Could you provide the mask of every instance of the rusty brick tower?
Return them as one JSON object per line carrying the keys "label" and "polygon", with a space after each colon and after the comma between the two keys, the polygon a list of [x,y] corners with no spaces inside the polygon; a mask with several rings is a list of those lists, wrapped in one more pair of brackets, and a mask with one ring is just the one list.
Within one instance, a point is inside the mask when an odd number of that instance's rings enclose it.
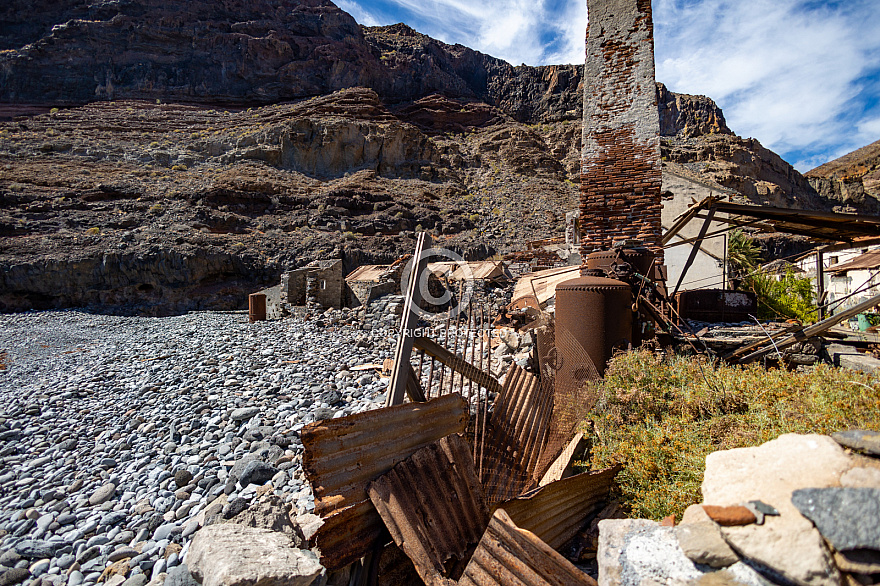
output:
{"label": "rusty brick tower", "polygon": [[659,120],[656,95],[652,9],[650,0],[587,0],[589,24],[587,28],[580,214],[582,231],[581,252],[584,259],[593,252],[610,249],[615,242],[638,239],[662,261],[661,234],[661,169],[659,143]]}

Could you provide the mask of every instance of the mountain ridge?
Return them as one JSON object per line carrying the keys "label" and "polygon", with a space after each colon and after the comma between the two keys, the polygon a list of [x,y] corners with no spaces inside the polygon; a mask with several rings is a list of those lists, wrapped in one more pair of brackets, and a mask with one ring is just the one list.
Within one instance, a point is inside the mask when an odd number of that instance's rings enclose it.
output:
{"label": "mountain ridge", "polygon": [[[459,45],[446,45],[403,24],[364,28],[328,1],[306,0],[190,2],[184,7],[164,0],[38,2],[47,10],[29,23],[24,0],[11,0],[0,12],[0,102],[11,112],[0,128],[0,311],[92,305],[106,311],[153,314],[242,307],[249,292],[276,282],[281,272],[319,258],[342,258],[347,271],[360,264],[389,262],[413,249],[415,231],[430,230],[441,245],[473,259],[524,249],[526,242],[560,235],[565,212],[578,208],[582,132],[583,66],[515,66]],[[727,125],[722,111],[710,98],[675,93],[657,84],[662,154],[667,164],[708,183],[737,191],[742,201],[817,209],[845,209],[853,203],[837,193],[823,196],[811,182],[754,139],[739,138]],[[877,198],[864,197],[857,209],[877,209]],[[43,94],[54,98],[36,108],[32,99]],[[226,73],[202,87],[197,84],[219,71]],[[277,19],[257,18],[268,6]],[[194,62],[188,55],[210,55],[210,61]]]}

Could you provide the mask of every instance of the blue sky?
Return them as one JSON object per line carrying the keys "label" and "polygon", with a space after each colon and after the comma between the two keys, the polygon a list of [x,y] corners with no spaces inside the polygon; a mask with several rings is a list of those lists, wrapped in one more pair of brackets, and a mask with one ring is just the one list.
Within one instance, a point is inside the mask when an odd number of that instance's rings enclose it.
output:
{"label": "blue sky", "polygon": [[[657,78],[676,92],[710,95],[723,109],[730,128],[744,137],[755,137],[803,172],[880,138],[880,21],[878,0],[819,1],[815,0],[654,0]],[[424,33],[448,43],[459,43],[515,64],[539,65],[583,62],[587,13],[585,0],[333,0],[365,26],[403,22]]]}

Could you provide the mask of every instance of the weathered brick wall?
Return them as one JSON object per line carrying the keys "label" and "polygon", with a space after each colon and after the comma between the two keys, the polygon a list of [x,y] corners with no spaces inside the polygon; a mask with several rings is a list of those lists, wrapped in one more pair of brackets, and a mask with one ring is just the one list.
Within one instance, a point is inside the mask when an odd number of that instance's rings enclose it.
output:
{"label": "weathered brick wall", "polygon": [[590,252],[610,248],[614,242],[629,239],[639,239],[662,260],[661,235],[661,170],[659,140],[659,120],[656,97],[652,11],[650,0],[587,0],[589,23],[587,31],[586,83],[584,99],[584,135],[582,159],[580,222],[582,232],[581,252],[585,259]]}

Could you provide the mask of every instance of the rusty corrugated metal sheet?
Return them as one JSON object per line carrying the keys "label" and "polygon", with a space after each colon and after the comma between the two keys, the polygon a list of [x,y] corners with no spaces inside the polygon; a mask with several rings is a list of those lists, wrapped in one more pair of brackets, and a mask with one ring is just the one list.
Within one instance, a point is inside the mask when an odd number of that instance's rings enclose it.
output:
{"label": "rusty corrugated metal sheet", "polygon": [[470,446],[462,436],[456,434],[444,438],[418,451],[369,485],[370,497],[394,540],[412,560],[420,576],[429,586],[445,584],[447,575],[464,566],[472,549],[476,546],[488,523],[488,511],[481,487],[475,472]]}
{"label": "rusty corrugated metal sheet", "polygon": [[595,586],[596,582],[576,567],[532,533],[518,527],[503,509],[498,509],[490,520],[489,525],[458,584],[460,586],[507,586],[511,585],[526,586]]}
{"label": "rusty corrugated metal sheet", "polygon": [[324,523],[315,534],[313,539],[320,552],[320,563],[330,570],[338,570],[360,559],[375,547],[390,542],[391,538],[378,513],[370,501],[366,500],[347,507],[324,517]]}
{"label": "rusty corrugated metal sheet", "polygon": [[514,448],[524,468],[534,477],[541,478],[543,471],[539,475],[535,469],[545,443],[549,429],[553,411],[553,389],[541,383],[537,378],[513,363],[508,371],[502,391],[495,399],[491,421],[502,433],[508,441],[509,446]]}
{"label": "rusty corrugated metal sheet", "polygon": [[601,503],[607,499],[615,476],[621,469],[620,465],[604,470],[584,473],[551,483],[500,505],[510,516],[518,526],[534,533],[554,549],[560,548],[582,528],[588,516],[597,510]]}
{"label": "rusty corrugated metal sheet", "polygon": [[314,538],[321,553],[321,563],[329,569],[338,569],[360,558],[387,535],[381,519],[370,501],[366,491],[367,484],[422,448],[447,435],[465,431],[468,416],[466,401],[456,392],[424,403],[411,403],[314,423],[303,428],[301,435],[304,446],[303,467],[315,495],[315,512],[326,520]]}
{"label": "rusty corrugated metal sheet", "polygon": [[564,266],[531,273],[522,276],[516,284],[513,292],[511,306],[520,298],[535,297],[540,305],[544,304],[555,295],[556,286],[563,282],[580,276],[580,266]]}
{"label": "rusty corrugated metal sheet", "polygon": [[303,468],[306,476],[312,485],[315,497],[315,513],[321,516],[367,499],[366,485],[421,448],[445,436],[465,431],[468,415],[466,401],[456,392],[424,403],[412,403],[364,412],[349,416],[309,424],[302,429],[301,436],[304,445]]}

